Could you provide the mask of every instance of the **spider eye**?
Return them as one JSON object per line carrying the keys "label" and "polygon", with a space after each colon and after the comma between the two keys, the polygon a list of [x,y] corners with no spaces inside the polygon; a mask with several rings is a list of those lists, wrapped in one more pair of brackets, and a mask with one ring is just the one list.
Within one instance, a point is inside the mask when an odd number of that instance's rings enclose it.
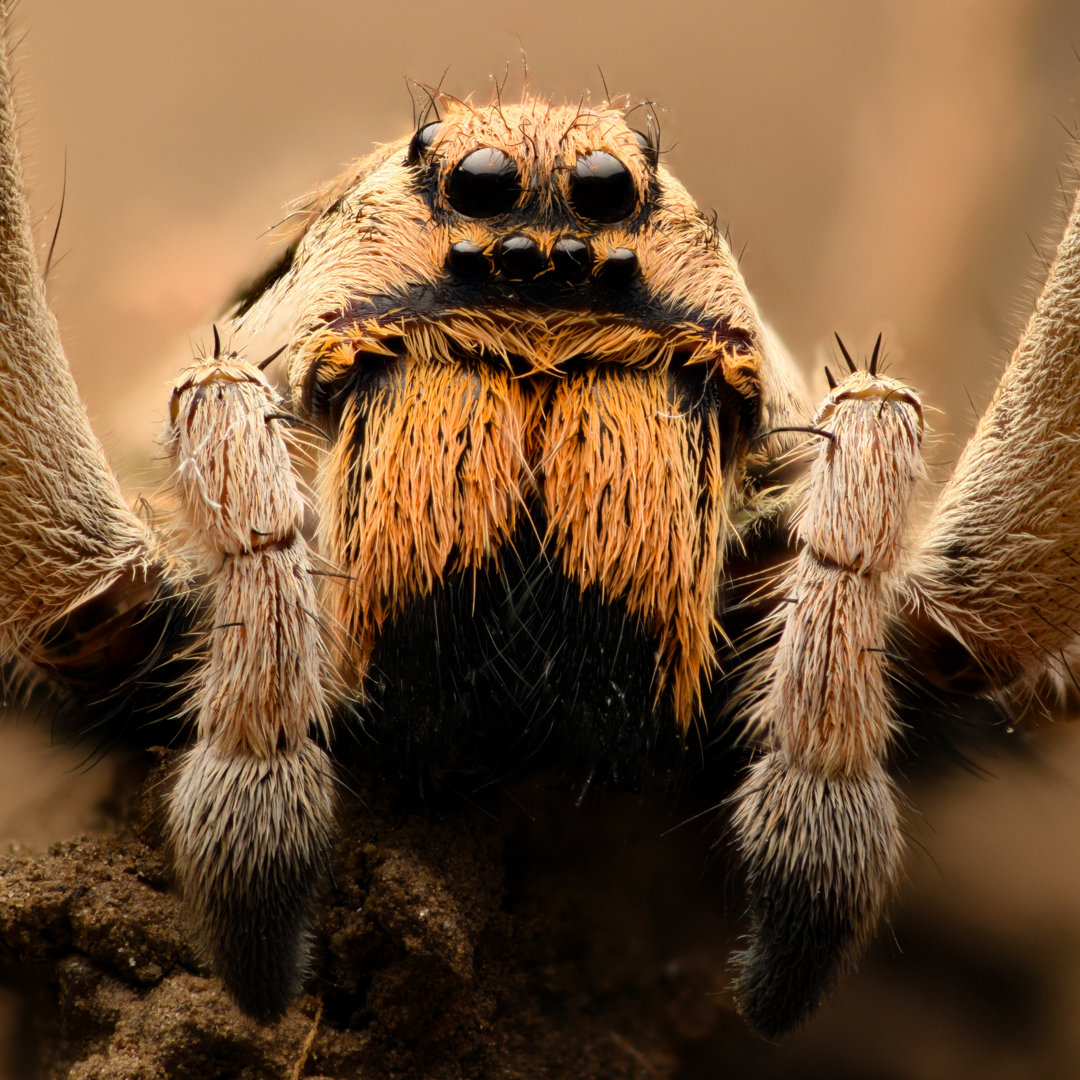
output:
{"label": "spider eye", "polygon": [[446,196],[451,206],[460,213],[470,218],[488,218],[507,212],[516,204],[521,192],[517,165],[507,154],[496,148],[484,147],[469,153],[452,172],[447,183]]}
{"label": "spider eye", "polygon": [[442,124],[437,120],[425,124],[416,131],[409,145],[408,158],[409,162],[414,164],[420,161],[431,148],[435,141]]}
{"label": "spider eye", "polygon": [[536,242],[531,237],[521,234],[515,234],[501,238],[497,251],[497,258],[500,269],[508,280],[519,282],[530,281],[537,277],[545,267],[546,259]]}
{"label": "spider eye", "polygon": [[632,134],[651,168],[656,168],[659,160],[659,147],[654,136],[645,133],[636,129],[632,129]]}
{"label": "spider eye", "polygon": [[619,287],[627,285],[638,273],[640,268],[637,254],[631,249],[619,247],[608,251],[597,265],[595,272],[597,279],[602,285],[610,287]]}
{"label": "spider eye", "polygon": [[487,276],[491,270],[491,263],[483,247],[469,241],[464,240],[454,243],[450,248],[447,259],[447,266],[450,271],[461,278],[479,278]]}
{"label": "spider eye", "polygon": [[554,244],[550,258],[553,275],[556,280],[571,284],[582,281],[588,274],[592,261],[592,256],[587,244],[577,238],[563,237]]}
{"label": "spider eye", "polygon": [[570,200],[574,209],[580,216],[604,223],[619,221],[629,216],[637,205],[637,193],[630,171],[618,157],[604,151],[594,151],[578,158],[570,177]]}

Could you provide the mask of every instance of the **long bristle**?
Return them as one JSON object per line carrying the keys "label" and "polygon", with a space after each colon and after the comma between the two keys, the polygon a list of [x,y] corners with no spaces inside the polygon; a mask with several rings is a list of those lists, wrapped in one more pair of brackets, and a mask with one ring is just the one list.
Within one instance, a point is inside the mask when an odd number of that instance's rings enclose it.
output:
{"label": "long bristle", "polygon": [[881,345],[882,343],[882,335],[879,331],[873,350],[869,364],[869,373],[876,377],[878,373],[878,365]]}
{"label": "long bristle", "polygon": [[854,374],[857,368],[852,358],[838,333],[834,332],[834,336],[837,342],[850,373]]}

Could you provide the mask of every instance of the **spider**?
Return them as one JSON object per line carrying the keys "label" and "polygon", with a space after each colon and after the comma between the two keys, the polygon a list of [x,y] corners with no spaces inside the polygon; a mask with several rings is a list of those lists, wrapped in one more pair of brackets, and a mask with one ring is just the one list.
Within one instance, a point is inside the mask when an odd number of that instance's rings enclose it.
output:
{"label": "spider", "polygon": [[[738,963],[741,1008],[760,1031],[775,1034],[800,1020],[866,942],[898,873],[900,833],[884,764],[895,723],[891,674],[903,681],[914,670],[945,687],[1004,692],[1038,670],[1066,662],[1075,538],[1056,491],[1070,471],[1068,364],[1075,361],[1075,251],[1051,286],[985,421],[918,540],[905,522],[911,486],[920,474],[921,403],[912,389],[854,361],[816,411],[758,314],[722,238],[661,164],[656,140],[633,129],[619,110],[526,104],[476,108],[445,98],[439,118],[365,159],[306,206],[288,253],[240,302],[228,336],[179,379],[171,402],[169,437],[185,519],[172,551],[128,509],[82,416],[34,271],[15,179],[7,172],[4,282],[10,388],[5,392],[7,547],[17,553],[5,582],[7,647],[90,701],[118,681],[140,694],[174,661],[168,628],[196,617],[180,546],[199,559],[208,644],[192,675],[198,734],[167,799],[171,846],[188,904],[230,989],[255,1016],[275,1016],[297,989],[310,904],[332,829],[331,713],[349,699],[403,767],[471,768],[480,747],[531,741],[616,782],[687,752],[718,729],[731,700],[759,754],[736,798],[735,823],[750,885],[750,943]],[[287,431],[313,426],[331,442],[318,480],[319,555],[308,549]],[[801,550],[791,568],[744,601],[730,567],[782,542],[794,519]],[[282,328],[290,390],[287,404],[236,347],[260,322]],[[768,608],[755,663],[733,692],[740,642],[730,626],[742,607]],[[792,452],[805,441],[817,444],[806,484],[790,480]],[[563,654],[596,672],[596,686],[567,686]],[[45,372],[56,396],[45,416],[33,390]]]}

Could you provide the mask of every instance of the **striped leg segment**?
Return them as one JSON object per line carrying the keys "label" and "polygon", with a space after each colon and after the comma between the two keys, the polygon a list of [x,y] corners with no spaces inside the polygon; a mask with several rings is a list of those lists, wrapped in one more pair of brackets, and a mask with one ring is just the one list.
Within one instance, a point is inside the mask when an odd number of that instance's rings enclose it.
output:
{"label": "striped leg segment", "polygon": [[884,642],[892,595],[891,574],[903,546],[909,499],[915,480],[922,474],[920,405],[910,389],[865,371],[855,371],[827,397],[815,421],[822,440],[797,522],[801,551],[783,582],[779,640],[764,672],[750,727],[763,750],[737,794],[734,827],[748,882],[750,931],[746,948],[735,957],[737,1006],[760,1033],[774,1037],[803,1020],[866,944],[897,877],[901,846],[894,795],[883,765],[893,724]]}
{"label": "striped leg segment", "polygon": [[185,755],[166,803],[169,840],[185,902],[213,964],[242,1008],[262,1020],[281,1014],[300,987],[305,969],[310,909],[327,860],[333,812],[331,762],[319,744],[328,739],[329,709],[323,682],[324,654],[308,547],[302,535],[303,504],[278,420],[278,397],[256,369],[234,355],[201,361],[185,373],[173,394],[168,442],[175,460],[185,536],[208,570],[211,619],[205,657],[196,674],[197,742]]}

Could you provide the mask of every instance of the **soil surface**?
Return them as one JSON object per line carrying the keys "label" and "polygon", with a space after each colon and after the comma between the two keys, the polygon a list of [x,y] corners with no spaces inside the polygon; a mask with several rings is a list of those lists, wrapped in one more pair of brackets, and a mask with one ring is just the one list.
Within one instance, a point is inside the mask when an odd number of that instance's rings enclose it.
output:
{"label": "soil surface", "polygon": [[[538,1078],[688,1080],[722,1077],[1047,1077],[1065,1075],[1078,1058],[1073,1010],[1080,1001],[1080,936],[1076,929],[1078,885],[1069,860],[1058,859],[1080,800],[1074,785],[1035,762],[1000,760],[1001,784],[961,778],[920,782],[912,795],[941,829],[932,840],[942,870],[915,851],[908,861],[913,878],[873,953],[805,1028],[774,1045],[752,1038],[732,1009],[726,967],[740,894],[725,865],[718,814],[708,801],[666,793],[590,792],[579,807],[566,789],[542,775],[498,791],[448,793],[421,801],[372,776],[343,776],[339,837],[321,908],[308,990],[276,1025],[258,1026],[240,1013],[200,962],[157,845],[158,807],[170,754],[163,751],[94,770],[107,776],[92,833],[36,853],[13,844],[0,859],[0,968],[17,1016],[0,1070],[5,1079],[133,1080],[332,1077],[341,1080]],[[1061,769],[1076,774],[1080,750],[1075,730],[1055,733]],[[1046,836],[1031,827],[1039,817],[1053,824]]]}
{"label": "soil surface", "polygon": [[667,797],[598,792],[577,808],[567,791],[543,777],[484,800],[451,794],[419,803],[366,776],[350,778],[351,793],[343,796],[339,840],[321,914],[309,991],[279,1023],[262,1027],[243,1017],[201,965],[154,839],[167,753],[140,784],[138,762],[118,774],[125,789],[139,792],[104,835],[56,844],[43,856],[16,852],[0,858],[0,952],[10,971],[31,989],[33,1072],[40,1076],[106,1080],[239,1077],[489,1078],[500,1077],[685,1077],[688,1063],[724,1044],[736,1021],[724,986],[728,936],[723,919],[721,863],[708,859],[708,830],[695,823],[665,836],[686,810]]}

